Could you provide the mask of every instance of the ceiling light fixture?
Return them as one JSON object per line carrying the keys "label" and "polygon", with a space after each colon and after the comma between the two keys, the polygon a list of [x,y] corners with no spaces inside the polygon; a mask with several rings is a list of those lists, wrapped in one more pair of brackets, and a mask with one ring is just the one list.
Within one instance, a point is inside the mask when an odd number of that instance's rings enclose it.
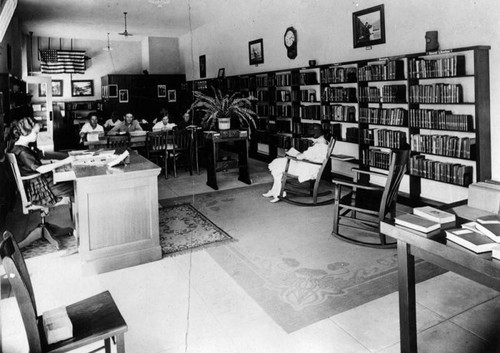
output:
{"label": "ceiling light fixture", "polygon": [[148,0],[151,4],[155,5],[160,8],[166,5],[170,4],[171,0]]}
{"label": "ceiling light fixture", "polygon": [[117,34],[122,35],[126,37],[131,36],[133,36],[134,35],[129,32],[128,33],[127,26],[127,12],[123,12],[124,16],[124,20],[125,28],[124,32],[119,33]]}
{"label": "ceiling light fixture", "polygon": [[111,51],[114,49],[110,47],[110,43],[109,34],[110,34],[108,31],[107,36],[107,47],[103,48],[104,51]]}

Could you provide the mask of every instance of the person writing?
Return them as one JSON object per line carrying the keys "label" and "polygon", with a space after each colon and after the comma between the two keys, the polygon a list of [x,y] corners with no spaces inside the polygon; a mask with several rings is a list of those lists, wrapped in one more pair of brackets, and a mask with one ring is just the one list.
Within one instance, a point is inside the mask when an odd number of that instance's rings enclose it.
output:
{"label": "person writing", "polygon": [[28,200],[34,204],[45,205],[52,205],[61,201],[65,197],[71,197],[74,195],[73,182],[61,182],[54,185],[51,171],[61,166],[72,162],[74,157],[68,157],[62,160],[54,161],[52,163],[44,164],[50,162],[42,159],[43,153],[33,146],[36,142],[40,129],[40,125],[33,119],[28,117],[20,119],[13,129],[14,144],[9,152],[15,154],[21,176],[28,176],[36,174],[41,174],[36,177],[27,180],[25,186]]}
{"label": "person writing", "polygon": [[[326,157],[326,154],[328,150],[328,141],[324,138],[324,133],[320,125],[314,125],[314,134],[311,140],[312,144],[305,152],[292,155],[298,160],[296,161],[291,159],[288,171],[291,174],[297,176],[299,182],[303,182],[315,178],[321,166],[302,162],[300,160],[306,159],[313,162],[322,163]],[[263,194],[264,197],[272,197],[271,203],[279,202],[279,195],[281,190],[283,173],[285,172],[287,161],[287,157],[280,157],[273,160],[268,166],[273,178],[273,186],[269,191]]]}
{"label": "person writing", "polygon": [[152,130],[155,131],[164,131],[171,130],[175,127],[178,126],[174,123],[169,123],[169,119],[168,115],[167,115],[163,117],[161,121],[157,122],[153,127]]}
{"label": "person writing", "polygon": [[[95,134],[95,137],[98,137],[100,135],[104,135],[104,129],[102,125],[98,124],[98,118],[96,114],[91,114],[90,117],[90,121],[84,124],[81,130],[80,131],[80,143],[83,143],[85,141],[89,141],[88,135],[91,134]],[[95,139],[90,139],[93,140],[97,140]]]}
{"label": "person writing", "polygon": [[134,119],[134,118],[133,114],[129,113],[127,113],[124,118],[124,119],[123,123],[111,129],[109,133],[110,134],[126,133],[136,131],[143,131],[143,130],[138,121]]}

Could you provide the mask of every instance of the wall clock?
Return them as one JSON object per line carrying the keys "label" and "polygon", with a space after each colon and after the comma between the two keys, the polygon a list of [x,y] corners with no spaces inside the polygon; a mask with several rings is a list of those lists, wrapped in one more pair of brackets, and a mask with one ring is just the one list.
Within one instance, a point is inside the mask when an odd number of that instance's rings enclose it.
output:
{"label": "wall clock", "polygon": [[297,34],[296,30],[292,27],[288,27],[285,32],[284,37],[284,44],[287,49],[287,56],[291,59],[292,59],[296,58],[297,54]]}

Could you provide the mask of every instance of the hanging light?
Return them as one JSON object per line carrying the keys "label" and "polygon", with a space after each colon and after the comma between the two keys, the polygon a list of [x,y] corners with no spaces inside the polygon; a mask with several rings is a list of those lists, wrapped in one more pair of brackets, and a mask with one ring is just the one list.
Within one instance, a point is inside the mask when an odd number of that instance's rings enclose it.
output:
{"label": "hanging light", "polygon": [[107,47],[103,48],[104,51],[111,51],[114,49],[110,47],[109,31],[107,34]]}
{"label": "hanging light", "polygon": [[171,0],[148,0],[151,4],[155,5],[160,8],[166,5],[170,4]]}

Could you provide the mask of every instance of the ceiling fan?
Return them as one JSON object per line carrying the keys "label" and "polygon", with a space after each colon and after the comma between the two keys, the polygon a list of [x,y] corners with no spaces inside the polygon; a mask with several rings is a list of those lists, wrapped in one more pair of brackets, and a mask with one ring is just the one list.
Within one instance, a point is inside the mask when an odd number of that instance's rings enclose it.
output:
{"label": "ceiling fan", "polygon": [[133,34],[129,33],[127,30],[127,12],[124,12],[125,29],[124,32],[119,33],[117,34],[122,35],[126,37],[131,36],[133,36]]}

